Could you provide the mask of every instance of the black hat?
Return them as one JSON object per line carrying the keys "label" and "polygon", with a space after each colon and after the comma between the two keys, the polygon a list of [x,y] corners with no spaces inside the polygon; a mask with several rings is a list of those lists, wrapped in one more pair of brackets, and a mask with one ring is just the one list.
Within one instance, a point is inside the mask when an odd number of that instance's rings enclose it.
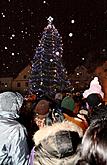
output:
{"label": "black hat", "polygon": [[93,93],[89,95],[86,100],[89,106],[92,107],[98,106],[101,102],[102,104],[102,98],[99,94],[95,93]]}

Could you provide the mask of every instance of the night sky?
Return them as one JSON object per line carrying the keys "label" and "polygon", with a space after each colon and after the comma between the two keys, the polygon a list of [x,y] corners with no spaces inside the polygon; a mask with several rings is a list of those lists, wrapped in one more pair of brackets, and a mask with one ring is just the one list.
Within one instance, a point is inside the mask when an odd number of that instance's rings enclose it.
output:
{"label": "night sky", "polygon": [[63,43],[63,49],[64,51],[63,56],[63,60],[68,71],[75,68],[79,64],[85,63],[88,53],[99,48],[104,52],[107,48],[107,5],[107,0],[1,0],[0,5],[0,76],[15,76],[22,69],[30,63],[34,55],[36,47],[37,47],[40,39],[41,39],[42,33],[44,29],[48,23],[47,18],[51,15],[54,19],[53,23],[58,30],[62,37]]}

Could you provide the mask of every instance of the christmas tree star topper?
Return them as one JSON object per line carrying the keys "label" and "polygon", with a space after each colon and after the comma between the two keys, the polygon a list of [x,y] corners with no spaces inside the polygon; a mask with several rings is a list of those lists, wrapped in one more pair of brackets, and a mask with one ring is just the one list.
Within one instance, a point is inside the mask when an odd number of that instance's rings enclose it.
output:
{"label": "christmas tree star topper", "polygon": [[49,16],[48,19],[47,19],[49,24],[51,24],[53,21],[53,17]]}

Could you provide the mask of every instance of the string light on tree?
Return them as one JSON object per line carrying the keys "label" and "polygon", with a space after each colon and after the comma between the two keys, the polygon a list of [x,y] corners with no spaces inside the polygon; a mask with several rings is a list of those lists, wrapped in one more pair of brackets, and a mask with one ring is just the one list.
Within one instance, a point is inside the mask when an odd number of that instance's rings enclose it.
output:
{"label": "string light on tree", "polygon": [[49,24],[52,24],[53,20],[53,17],[49,16],[48,20],[47,18]]}
{"label": "string light on tree", "polygon": [[43,82],[41,82],[40,85],[43,85]]}
{"label": "string light on tree", "polygon": [[53,59],[50,59],[50,62],[53,62]]}
{"label": "string light on tree", "polygon": [[59,56],[59,52],[57,50],[56,55]]}

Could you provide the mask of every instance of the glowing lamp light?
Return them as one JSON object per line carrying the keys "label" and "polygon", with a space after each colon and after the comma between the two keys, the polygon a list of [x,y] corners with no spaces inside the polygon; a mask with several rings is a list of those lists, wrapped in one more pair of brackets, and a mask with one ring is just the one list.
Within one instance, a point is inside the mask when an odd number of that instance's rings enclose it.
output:
{"label": "glowing lamp light", "polygon": [[7,85],[7,84],[5,84],[5,88],[9,87]]}
{"label": "glowing lamp light", "polygon": [[107,50],[104,48],[101,50],[104,52]]}

